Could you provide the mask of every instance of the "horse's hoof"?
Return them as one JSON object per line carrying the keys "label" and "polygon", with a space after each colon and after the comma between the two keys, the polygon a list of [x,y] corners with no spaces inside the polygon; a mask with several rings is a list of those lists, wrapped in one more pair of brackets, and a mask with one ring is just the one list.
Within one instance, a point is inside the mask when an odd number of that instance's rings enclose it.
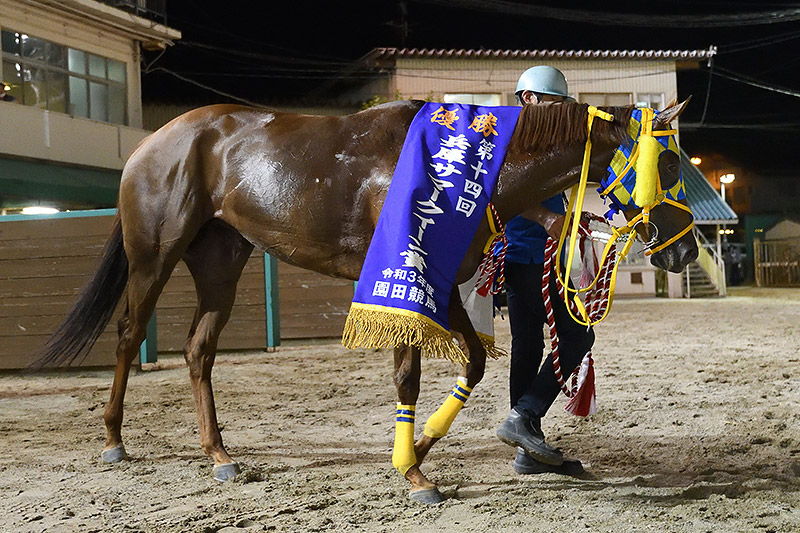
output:
{"label": "horse's hoof", "polygon": [[104,462],[111,463],[117,463],[127,459],[128,457],[123,444],[121,443],[112,448],[103,450],[101,454],[101,457]]}
{"label": "horse's hoof", "polygon": [[212,473],[214,479],[218,481],[223,482],[227,481],[233,478],[241,472],[239,465],[235,462],[231,463],[216,466],[214,467]]}
{"label": "horse's hoof", "polygon": [[429,505],[434,505],[444,502],[445,498],[436,487],[428,489],[423,489],[409,492],[409,498],[414,501]]}

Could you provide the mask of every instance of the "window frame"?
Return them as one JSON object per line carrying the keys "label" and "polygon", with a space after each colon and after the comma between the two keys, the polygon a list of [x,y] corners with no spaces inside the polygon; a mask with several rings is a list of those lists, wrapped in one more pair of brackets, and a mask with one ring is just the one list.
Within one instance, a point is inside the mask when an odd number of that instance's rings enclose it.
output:
{"label": "window frame", "polygon": [[[600,107],[607,107],[625,105],[633,105],[634,92],[600,92],[586,91],[579,93],[579,101],[582,103],[588,103]],[[624,95],[628,97],[628,104],[615,104],[609,103],[609,97],[621,96]],[[587,97],[591,99],[598,97],[599,96],[603,96],[603,103],[596,102],[588,102]]]}
{"label": "window frame", "polygon": [[[638,107],[640,103],[646,103],[645,107],[649,107],[657,110],[658,111],[662,111],[666,105],[666,96],[664,92],[643,92],[636,92],[634,100],[635,100],[635,105]],[[660,107],[652,107],[652,96],[658,96],[660,99]],[[646,96],[646,99],[642,99],[642,96]]]}
{"label": "window frame", "polygon": [[[30,58],[23,55],[23,44],[19,43],[19,54],[13,53],[0,48],[0,64],[7,62],[14,64],[19,64],[22,72],[27,68],[41,69],[45,74],[45,107],[39,108],[47,110],[111,124],[115,124],[127,126],[129,122],[128,103],[128,66],[125,62],[41,38],[22,31],[5,27],[0,27],[0,32],[15,35],[23,35],[43,41],[47,50],[51,45],[63,48],[62,60],[63,66],[51,64],[46,61],[48,55],[45,51],[45,60]],[[123,97],[123,112],[122,122],[113,122],[91,118],[93,114],[89,89],[92,83],[98,83],[105,86],[107,95],[112,94],[112,88],[121,90]],[[70,113],[70,77],[82,79],[87,86],[86,103],[86,116]],[[50,110],[51,97],[50,93],[51,89],[48,79],[51,73],[66,76],[65,95],[65,111]],[[70,49],[83,54],[84,68],[81,72],[69,69],[69,53]],[[102,58],[106,77],[100,77],[89,74],[90,57]],[[109,78],[109,61],[120,63],[124,68],[124,82],[119,82]],[[24,87],[27,82],[22,74],[22,98],[19,103],[30,106],[37,107],[35,103],[31,104],[25,102],[25,92]],[[107,96],[103,114],[107,117],[112,116],[111,101]]]}
{"label": "window frame", "polygon": [[[462,93],[449,92],[443,93],[442,98],[444,103],[459,103],[471,105],[477,105],[491,107],[502,106],[503,97],[503,93]],[[482,97],[495,97],[499,103],[495,104],[475,104],[473,99],[477,96]],[[463,96],[469,96],[474,102],[464,102],[460,99],[448,101],[448,97],[460,97]]]}

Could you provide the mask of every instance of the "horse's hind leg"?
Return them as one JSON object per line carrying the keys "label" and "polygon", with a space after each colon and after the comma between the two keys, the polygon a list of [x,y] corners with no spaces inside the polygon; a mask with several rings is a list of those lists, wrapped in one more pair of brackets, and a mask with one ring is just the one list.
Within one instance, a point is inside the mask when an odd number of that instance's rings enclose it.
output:
{"label": "horse's hind leg", "polygon": [[123,417],[123,405],[131,364],[139,352],[139,348],[146,335],[146,326],[156,306],[156,302],[180,255],[173,247],[162,254],[152,251],[154,247],[135,248],[126,243],[126,252],[130,263],[126,307],[118,326],[119,340],[116,352],[116,367],[109,401],[104,412],[104,419],[107,433],[106,444],[102,454],[102,459],[107,462],[119,462],[127,457],[122,441],[121,432]]}
{"label": "horse's hind leg", "polygon": [[118,323],[118,345],[116,353],[116,364],[109,402],[105,405],[104,418],[107,433],[105,446],[100,457],[105,461],[112,463],[121,461],[127,458],[121,435],[121,429],[123,414],[123,404],[130,368],[137,351],[130,350],[129,346],[133,344],[133,340],[127,333],[129,329],[129,318],[128,303],[126,300],[124,313]]}
{"label": "horse's hind leg", "polygon": [[228,320],[235,300],[236,287],[242,271],[254,247],[231,227],[221,222],[213,221],[203,227],[187,251],[184,259],[194,279],[198,298],[198,305],[185,347],[184,354],[188,367],[198,419],[202,448],[214,461],[213,477],[220,481],[228,480],[240,472],[239,468],[224,448],[217,420],[211,381],[211,374],[220,333]]}

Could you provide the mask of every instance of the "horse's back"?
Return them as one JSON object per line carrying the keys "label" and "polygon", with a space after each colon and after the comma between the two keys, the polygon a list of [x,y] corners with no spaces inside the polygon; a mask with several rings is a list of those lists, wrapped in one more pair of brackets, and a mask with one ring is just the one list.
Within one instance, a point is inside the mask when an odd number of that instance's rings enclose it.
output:
{"label": "horse's back", "polygon": [[237,228],[252,242],[288,262],[326,273],[348,277],[357,276],[410,123],[416,112],[416,104],[397,103],[345,116],[326,116],[279,114],[265,127],[250,130],[247,135],[230,139],[226,152],[226,194],[215,215]]}
{"label": "horse's back", "polygon": [[344,257],[363,257],[401,149],[408,126],[419,108],[419,102],[397,102],[357,113],[343,116],[303,115],[236,105],[222,104],[202,107],[181,115],[151,135],[132,155],[125,169],[120,190],[120,210],[146,212],[161,209],[162,213],[154,213],[156,219],[194,216],[194,227],[212,218],[221,219],[238,230],[255,245],[295,264],[336,275],[353,276],[352,267],[340,268]]}

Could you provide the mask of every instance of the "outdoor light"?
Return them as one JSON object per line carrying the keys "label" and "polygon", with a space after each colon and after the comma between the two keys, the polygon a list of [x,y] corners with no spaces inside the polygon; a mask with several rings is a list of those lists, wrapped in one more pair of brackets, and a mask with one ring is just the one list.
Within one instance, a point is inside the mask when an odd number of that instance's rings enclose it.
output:
{"label": "outdoor light", "polygon": [[27,215],[50,214],[58,213],[60,211],[56,208],[40,206],[33,206],[31,207],[26,207],[22,209],[21,213]]}
{"label": "outdoor light", "polygon": [[690,158],[690,162],[694,165],[698,165],[702,163],[702,159],[699,157],[697,156],[695,156]]}
{"label": "outdoor light", "polygon": [[735,176],[733,173],[732,173],[721,175],[719,179],[721,183],[728,184],[732,183],[735,179]]}

